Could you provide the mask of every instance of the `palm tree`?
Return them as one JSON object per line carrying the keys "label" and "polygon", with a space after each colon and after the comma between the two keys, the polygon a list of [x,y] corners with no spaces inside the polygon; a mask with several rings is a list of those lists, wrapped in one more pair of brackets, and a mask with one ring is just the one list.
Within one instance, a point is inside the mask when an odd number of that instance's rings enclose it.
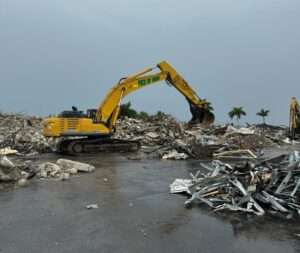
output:
{"label": "palm tree", "polygon": [[238,127],[239,125],[239,120],[240,120],[242,116],[246,116],[246,112],[243,109],[243,107],[233,107],[231,111],[228,114],[231,120],[234,118],[236,118],[237,122]]}
{"label": "palm tree", "polygon": [[266,118],[268,115],[270,111],[268,110],[266,110],[262,108],[259,112],[256,113],[256,115],[262,117],[263,123],[262,134],[261,132],[262,136],[262,148],[264,148],[265,144],[265,130],[266,122]]}
{"label": "palm tree", "polygon": [[260,111],[256,113],[256,115],[262,117],[263,123],[264,126],[266,123],[266,117],[268,117],[270,111],[269,110],[261,109]]}

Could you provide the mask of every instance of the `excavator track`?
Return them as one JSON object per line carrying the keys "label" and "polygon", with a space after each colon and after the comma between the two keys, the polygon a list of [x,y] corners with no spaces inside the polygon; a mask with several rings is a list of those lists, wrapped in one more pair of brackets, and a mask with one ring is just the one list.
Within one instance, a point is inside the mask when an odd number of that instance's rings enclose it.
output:
{"label": "excavator track", "polygon": [[67,139],[61,140],[57,146],[57,152],[65,154],[74,155],[84,153],[108,152],[134,152],[139,150],[141,145],[139,141],[130,141],[118,139],[106,138],[96,138],[92,139],[88,138],[82,138],[80,139]]}

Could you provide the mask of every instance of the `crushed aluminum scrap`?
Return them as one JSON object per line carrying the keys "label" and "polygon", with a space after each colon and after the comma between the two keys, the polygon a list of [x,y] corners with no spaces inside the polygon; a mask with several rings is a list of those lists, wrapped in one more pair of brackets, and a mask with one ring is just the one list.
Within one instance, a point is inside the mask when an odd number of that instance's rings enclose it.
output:
{"label": "crushed aluminum scrap", "polygon": [[226,164],[220,161],[216,160],[209,165],[205,164],[200,165],[208,171],[206,174],[199,170],[195,175],[191,174],[191,179],[176,179],[170,186],[170,193],[186,193],[191,196],[185,203],[186,207],[194,203],[202,203],[207,205],[215,211],[227,210],[251,213],[258,215],[263,215],[267,212],[289,214],[295,213],[300,214],[300,156],[298,151],[295,151],[285,157],[278,163],[271,163],[272,161],[265,160],[262,162],[249,162],[242,164]]}

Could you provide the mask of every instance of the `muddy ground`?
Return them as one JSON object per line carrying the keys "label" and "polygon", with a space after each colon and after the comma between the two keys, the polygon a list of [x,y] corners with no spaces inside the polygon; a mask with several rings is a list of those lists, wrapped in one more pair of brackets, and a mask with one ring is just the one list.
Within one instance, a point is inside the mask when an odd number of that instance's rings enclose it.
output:
{"label": "muddy ground", "polygon": [[[100,154],[82,157],[78,160],[91,163],[96,166],[96,172],[73,177],[66,182],[34,179],[27,187],[12,191],[8,190],[0,193],[1,214],[0,219],[0,252],[11,253],[42,253],[53,252],[57,253],[124,252],[254,252],[300,252],[300,222],[296,220],[286,220],[285,218],[268,216],[258,217],[228,213],[216,214],[204,208],[198,208],[186,209],[183,204],[187,196],[169,194],[169,184],[176,178],[186,178],[189,173],[199,169],[199,161],[169,161],[151,160],[133,161],[120,154]],[[58,157],[54,155],[44,155],[38,160],[55,161]],[[99,209],[87,210],[85,205],[98,203]]]}

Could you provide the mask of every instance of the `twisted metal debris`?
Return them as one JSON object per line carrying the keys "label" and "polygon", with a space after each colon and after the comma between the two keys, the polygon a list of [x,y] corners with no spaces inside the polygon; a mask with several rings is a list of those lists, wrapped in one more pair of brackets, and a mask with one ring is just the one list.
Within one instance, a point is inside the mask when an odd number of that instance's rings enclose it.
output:
{"label": "twisted metal debris", "polygon": [[287,214],[295,213],[300,214],[300,156],[298,151],[294,151],[283,159],[278,163],[274,163],[270,160],[253,163],[248,162],[242,165],[236,165],[227,164],[217,160],[213,161],[211,164],[201,164],[208,172],[204,173],[200,169],[195,175],[191,174],[192,179],[176,179],[170,186],[170,193],[176,193],[186,192],[191,196],[185,203],[186,206],[190,206],[195,203],[199,203],[207,205],[215,211],[230,210],[256,214],[257,215],[263,215],[267,212],[275,212]]}

